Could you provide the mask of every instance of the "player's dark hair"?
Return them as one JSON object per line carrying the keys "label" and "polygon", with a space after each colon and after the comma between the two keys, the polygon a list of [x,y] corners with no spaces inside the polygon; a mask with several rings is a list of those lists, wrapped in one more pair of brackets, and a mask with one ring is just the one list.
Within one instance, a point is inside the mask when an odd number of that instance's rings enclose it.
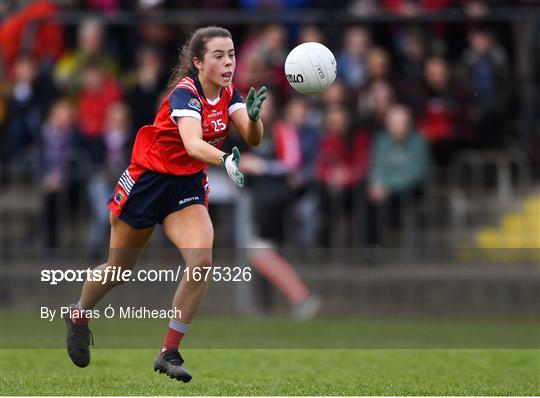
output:
{"label": "player's dark hair", "polygon": [[187,76],[196,75],[198,71],[193,62],[193,57],[202,60],[206,51],[206,43],[211,39],[216,37],[233,38],[228,29],[216,26],[207,26],[196,30],[186,42],[183,47],[179,55],[179,64],[174,68],[173,73],[169,82],[169,89],[173,88],[181,79]]}

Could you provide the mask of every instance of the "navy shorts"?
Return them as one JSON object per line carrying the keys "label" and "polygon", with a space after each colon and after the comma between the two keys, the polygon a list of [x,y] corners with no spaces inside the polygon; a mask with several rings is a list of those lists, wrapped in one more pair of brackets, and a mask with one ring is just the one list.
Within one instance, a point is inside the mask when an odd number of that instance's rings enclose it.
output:
{"label": "navy shorts", "polygon": [[198,204],[208,207],[208,195],[209,189],[206,174],[202,171],[195,174],[179,176],[164,174],[144,169],[135,165],[130,165],[121,176],[108,203],[108,207],[114,215],[134,228],[141,229],[149,227],[162,222],[167,215],[191,205]]}

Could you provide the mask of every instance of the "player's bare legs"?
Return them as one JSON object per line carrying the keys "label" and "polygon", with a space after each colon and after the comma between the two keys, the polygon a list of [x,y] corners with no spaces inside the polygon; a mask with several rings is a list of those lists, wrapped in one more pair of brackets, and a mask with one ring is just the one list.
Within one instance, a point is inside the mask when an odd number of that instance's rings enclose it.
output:
{"label": "player's bare legs", "polygon": [[[88,365],[90,360],[90,354],[89,347],[91,339],[91,334],[87,324],[89,320],[84,314],[84,310],[92,309],[114,286],[119,285],[118,281],[107,278],[106,282],[86,280],[84,284],[79,302],[71,307],[73,311],[65,317],[67,328],[67,347],[69,356],[77,366],[84,367]],[[110,218],[111,226],[111,236],[108,262],[95,268],[103,271],[108,267],[113,267],[125,269],[130,269],[134,268],[152,232],[153,227],[142,229],[135,229],[111,214]]]}
{"label": "player's bare legs", "polygon": [[172,308],[178,308],[182,314],[182,319],[177,319],[184,323],[190,323],[206,292],[208,283],[203,280],[195,282],[192,271],[200,271],[204,276],[204,268],[212,265],[213,226],[206,207],[202,205],[192,205],[167,216],[163,223],[164,231],[173,244],[180,250],[188,270],[184,275],[177,289],[173,299]]}
{"label": "player's bare legs", "polygon": [[[167,374],[171,377],[186,382],[191,381],[191,376],[183,367],[183,360],[178,351],[181,340],[185,333],[206,293],[208,282],[204,276],[212,263],[213,227],[206,207],[198,204],[189,206],[166,217],[163,222],[164,231],[173,244],[179,249],[185,261],[186,270],[173,298],[172,307],[173,311],[180,311],[181,315],[171,320],[169,326],[161,352],[157,357],[154,363],[154,369]],[[203,278],[193,278],[196,271]]]}
{"label": "player's bare legs", "polygon": [[[136,229],[111,214],[110,218],[111,226],[111,235],[108,261],[94,269],[104,270],[108,267],[122,268],[122,270],[133,269],[136,265],[138,260],[144,249],[153,230],[153,227],[142,229]],[[107,279],[106,283],[99,281],[87,281],[84,283],[79,303],[84,310],[92,309],[109,291],[120,283],[119,281]]]}

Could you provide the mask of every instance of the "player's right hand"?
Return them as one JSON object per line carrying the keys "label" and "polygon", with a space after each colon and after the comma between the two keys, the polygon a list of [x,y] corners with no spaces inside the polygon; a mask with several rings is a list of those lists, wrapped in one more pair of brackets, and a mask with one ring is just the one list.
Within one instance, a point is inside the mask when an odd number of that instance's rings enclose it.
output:
{"label": "player's right hand", "polygon": [[240,154],[238,148],[234,147],[231,154],[226,154],[222,156],[220,160],[222,165],[225,169],[230,178],[241,188],[244,186],[244,178],[243,174],[239,171],[238,167],[240,160]]}

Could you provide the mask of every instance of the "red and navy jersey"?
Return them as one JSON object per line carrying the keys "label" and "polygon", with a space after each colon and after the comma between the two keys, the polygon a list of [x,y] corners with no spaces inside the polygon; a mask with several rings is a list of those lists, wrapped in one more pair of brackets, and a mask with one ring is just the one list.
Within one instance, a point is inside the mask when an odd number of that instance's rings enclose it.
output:
{"label": "red and navy jersey", "polygon": [[217,148],[221,147],[230,130],[230,115],[237,110],[245,106],[239,92],[231,85],[221,89],[219,97],[213,100],[206,99],[199,81],[197,77],[184,77],[176,86],[162,103],[153,124],[142,127],[138,132],[133,149],[131,163],[146,169],[166,174],[181,175],[194,174],[206,168],[207,164],[190,157],[187,153],[180,135],[177,124],[177,118],[187,116],[195,117],[201,121],[204,140]]}

